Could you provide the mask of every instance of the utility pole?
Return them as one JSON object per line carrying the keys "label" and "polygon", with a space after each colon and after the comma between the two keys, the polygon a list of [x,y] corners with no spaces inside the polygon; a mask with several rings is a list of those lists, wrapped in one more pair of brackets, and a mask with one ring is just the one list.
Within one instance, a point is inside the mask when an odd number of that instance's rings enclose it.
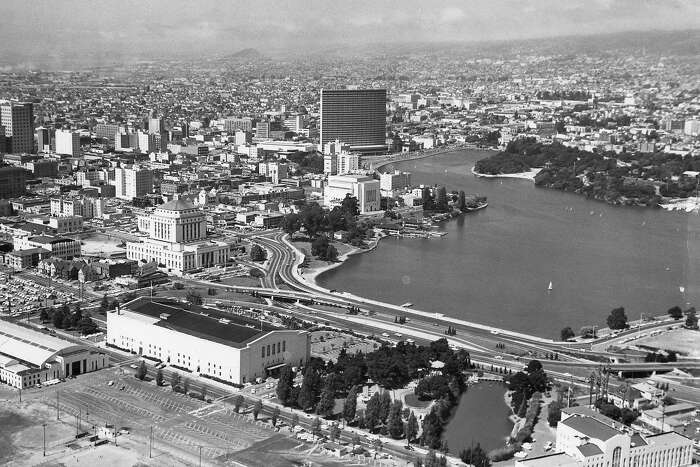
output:
{"label": "utility pole", "polygon": [[43,431],[43,455],[45,458],[46,454],[46,423],[42,423]]}
{"label": "utility pole", "polygon": [[19,401],[21,404],[22,400],[22,390],[21,388],[22,387],[18,388],[19,392]]}
{"label": "utility pole", "polygon": [[201,467],[202,463],[202,447],[200,444],[199,449],[199,467]]}
{"label": "utility pole", "polygon": [[152,458],[152,452],[153,434],[153,427],[151,424],[150,428],[149,447],[149,458]]}
{"label": "utility pole", "polygon": [[59,391],[57,388],[56,393],[56,414],[57,420],[60,420],[59,403]]}

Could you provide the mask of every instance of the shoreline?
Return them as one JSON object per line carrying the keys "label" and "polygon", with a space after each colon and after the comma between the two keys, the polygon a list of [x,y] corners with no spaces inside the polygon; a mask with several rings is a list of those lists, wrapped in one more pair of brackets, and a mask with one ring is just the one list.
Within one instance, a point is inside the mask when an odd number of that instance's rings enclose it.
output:
{"label": "shoreline", "polygon": [[386,161],[380,161],[371,167],[373,171],[378,171],[385,166],[389,164],[406,162],[446,154],[452,153],[465,150],[473,150],[494,151],[494,148],[480,148],[468,145],[455,145],[455,146],[436,148],[433,152],[425,153],[410,153],[405,158],[385,160]]}
{"label": "shoreline", "polygon": [[521,179],[528,180],[534,182],[537,175],[543,168],[534,168],[529,171],[525,172],[514,173],[508,174],[486,174],[480,173],[476,171],[475,166],[472,166],[471,173],[475,176],[481,178],[500,178]]}
{"label": "shoreline", "polygon": [[663,203],[659,203],[658,206],[663,209],[671,212],[674,211],[679,211],[689,213],[698,212],[700,209],[700,197],[690,197],[686,198],[672,198],[662,204]]}
{"label": "shoreline", "polygon": [[[380,241],[387,236],[381,235],[370,241],[367,248],[354,247],[349,251],[339,256],[336,262],[326,262],[326,265],[313,267],[314,268],[306,268],[302,270],[302,275],[305,281],[310,282],[317,286],[319,285],[317,280],[319,276],[326,272],[341,266],[351,256],[371,251],[376,248]],[[295,248],[299,253],[303,253],[295,246]]]}

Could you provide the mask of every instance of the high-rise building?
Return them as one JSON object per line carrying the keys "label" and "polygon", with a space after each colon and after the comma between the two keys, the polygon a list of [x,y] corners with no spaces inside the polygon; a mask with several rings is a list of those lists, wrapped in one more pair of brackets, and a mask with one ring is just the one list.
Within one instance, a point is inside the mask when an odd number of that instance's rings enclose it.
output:
{"label": "high-rise building", "polygon": [[348,174],[359,170],[360,164],[360,156],[356,154],[346,153],[341,153],[337,155],[337,173],[340,175],[344,174]]}
{"label": "high-rise building", "polygon": [[20,167],[10,166],[0,166],[0,199],[7,199],[23,195],[26,190],[26,173],[24,169]]}
{"label": "high-rise building", "polygon": [[224,122],[224,129],[229,133],[233,132],[237,130],[241,130],[249,132],[252,132],[253,128],[253,120],[250,118],[227,118]]}
{"label": "high-rise building", "polygon": [[5,135],[9,145],[6,143],[6,152],[11,153],[34,153],[34,128],[33,103],[19,103],[7,101],[0,101],[0,124],[5,127]]}
{"label": "high-rise building", "polygon": [[207,229],[206,214],[194,206],[192,202],[184,199],[176,199],[159,206],[150,214],[138,217],[138,226],[141,231],[148,232],[148,238],[143,241],[133,242],[127,242],[127,258],[136,260],[155,261],[167,268],[168,272],[180,273],[197,268],[226,264],[230,254],[230,247],[226,242],[207,240]]}
{"label": "high-rise building", "polygon": [[338,165],[338,155],[333,153],[331,154],[324,154],[324,174],[329,175],[337,175],[338,171],[337,167]]}
{"label": "high-rise building", "polygon": [[80,133],[69,130],[62,130],[58,129],[55,134],[56,148],[56,153],[75,157],[79,157],[81,155],[80,140]]}
{"label": "high-rise building", "polygon": [[38,127],[36,130],[37,148],[38,152],[46,152],[50,151],[50,133],[48,129],[43,127]]}
{"label": "high-rise building", "polygon": [[270,138],[271,126],[270,122],[258,122],[256,128],[256,137],[259,138]]}
{"label": "high-rise building", "polygon": [[2,154],[6,152],[6,144],[5,131],[5,127],[2,125],[0,125],[0,154]]}
{"label": "high-rise building", "polygon": [[152,192],[153,188],[153,178],[151,170],[138,167],[116,167],[115,172],[114,184],[115,186],[115,196],[120,199],[131,200],[136,197],[140,197]]}
{"label": "high-rise building", "polygon": [[386,132],[386,89],[350,90],[334,90],[322,89],[321,94],[321,106],[320,143],[322,148],[328,142],[339,140],[349,144],[352,150],[363,151],[380,151],[386,148],[385,136]]}
{"label": "high-rise building", "polygon": [[117,123],[101,123],[96,125],[95,130],[95,136],[98,138],[106,139],[110,141],[114,141],[117,134],[121,130],[121,125]]}
{"label": "high-rise building", "polygon": [[151,117],[148,121],[148,133],[152,135],[161,134],[164,130],[164,121],[160,118],[155,118]]}
{"label": "high-rise building", "polygon": [[288,170],[289,166],[287,163],[279,162],[264,162],[259,165],[259,173],[264,176],[271,179],[272,183],[279,184],[280,180],[288,177]]}

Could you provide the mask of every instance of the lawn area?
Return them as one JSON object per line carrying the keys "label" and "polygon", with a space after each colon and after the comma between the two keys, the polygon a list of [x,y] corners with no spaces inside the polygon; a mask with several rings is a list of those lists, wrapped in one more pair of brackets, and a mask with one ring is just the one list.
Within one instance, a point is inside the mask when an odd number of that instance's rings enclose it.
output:
{"label": "lawn area", "polygon": [[408,406],[422,409],[426,408],[430,405],[432,401],[422,401],[418,399],[416,395],[412,393],[405,394],[405,401]]}

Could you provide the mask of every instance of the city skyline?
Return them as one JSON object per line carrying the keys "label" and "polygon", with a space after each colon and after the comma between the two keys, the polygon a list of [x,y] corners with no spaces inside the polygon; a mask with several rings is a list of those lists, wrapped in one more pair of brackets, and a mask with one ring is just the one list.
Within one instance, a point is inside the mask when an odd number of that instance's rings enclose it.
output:
{"label": "city skyline", "polygon": [[44,15],[36,4],[11,0],[4,5],[3,17],[0,21],[0,53],[7,62],[28,62],[66,57],[79,53],[93,55],[92,60],[116,60],[129,55],[150,57],[210,53],[234,53],[245,48],[255,48],[261,51],[312,51],[330,47],[383,43],[423,42],[432,43],[451,41],[464,42],[545,38],[575,34],[585,35],[631,31],[696,29],[700,27],[700,4],[688,0],[654,1],[609,0],[562,2],[543,0],[522,4],[511,0],[463,2],[448,1],[428,7],[418,2],[322,2],[311,0],[282,5],[265,2],[246,5],[241,2],[201,2],[194,9],[184,2],[165,2],[158,0],[146,2],[100,2],[99,9],[82,0],[65,1],[49,15]]}

